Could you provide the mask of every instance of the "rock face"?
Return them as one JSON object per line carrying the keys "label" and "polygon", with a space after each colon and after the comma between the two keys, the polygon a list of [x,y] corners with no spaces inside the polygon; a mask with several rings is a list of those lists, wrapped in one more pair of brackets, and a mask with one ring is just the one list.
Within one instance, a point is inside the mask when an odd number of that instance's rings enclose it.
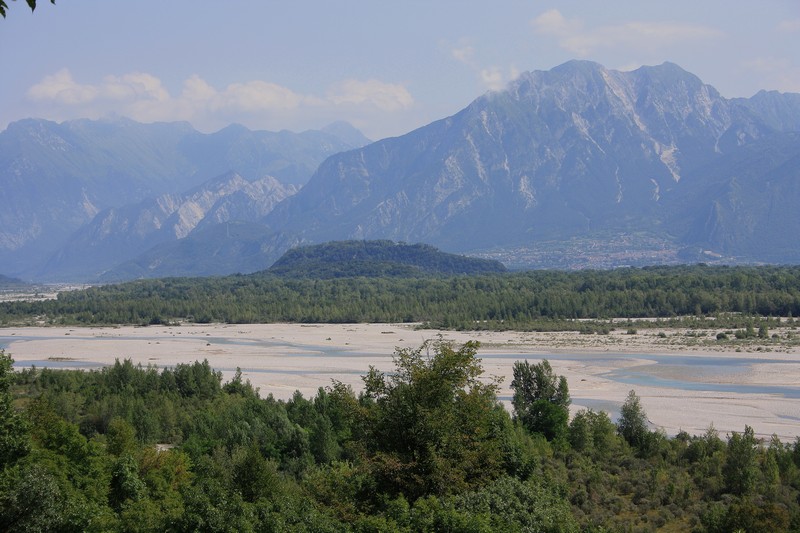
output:
{"label": "rock face", "polygon": [[[549,71],[524,73],[504,91],[486,94],[456,115],[397,138],[383,140],[327,159],[300,193],[280,205],[266,218],[270,225],[297,232],[313,243],[338,238],[381,238],[427,242],[452,251],[524,246],[544,240],[596,236],[600,239],[627,232],[648,232],[677,247],[710,247],[724,254],[759,255],[759,250],[739,249],[748,230],[738,227],[739,237],[731,237],[729,223],[739,219],[733,212],[756,211],[735,176],[722,170],[742,167],[730,163],[741,159],[748,169],[747,183],[753,183],[774,172],[787,172],[780,186],[784,205],[800,199],[786,188],[795,176],[788,162],[800,152],[792,131],[797,125],[797,95],[763,94],[748,100],[727,100],[695,76],[670,63],[629,72],[611,71],[591,62],[573,61]],[[758,157],[764,144],[775,146],[781,145],[770,158]],[[687,211],[687,195],[693,207]]]}
{"label": "rock face", "polygon": [[185,238],[195,230],[233,221],[254,221],[264,216],[278,203],[296,192],[296,186],[286,186],[269,176],[250,182],[234,172],[212,180],[183,194],[167,194],[135,204],[106,210],[100,213],[88,224],[83,226],[45,265],[43,272],[58,272],[60,276],[98,278],[107,270],[120,263],[134,258],[152,247]]}

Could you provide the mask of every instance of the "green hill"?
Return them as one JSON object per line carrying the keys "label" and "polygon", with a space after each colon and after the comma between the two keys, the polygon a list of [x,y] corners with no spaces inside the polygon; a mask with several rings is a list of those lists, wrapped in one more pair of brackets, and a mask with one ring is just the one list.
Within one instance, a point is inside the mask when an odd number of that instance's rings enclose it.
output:
{"label": "green hill", "polygon": [[370,241],[339,241],[295,248],[288,251],[266,271],[282,277],[327,279],[349,277],[410,277],[422,275],[444,275],[479,274],[505,272],[506,268],[501,262],[474,258],[442,252],[436,248],[425,244],[416,244],[412,245],[385,240],[374,240]]}

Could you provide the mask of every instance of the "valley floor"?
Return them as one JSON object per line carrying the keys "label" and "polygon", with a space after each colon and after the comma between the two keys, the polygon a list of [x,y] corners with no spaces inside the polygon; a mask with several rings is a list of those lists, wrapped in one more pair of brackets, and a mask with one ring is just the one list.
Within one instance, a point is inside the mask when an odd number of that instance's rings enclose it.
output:
{"label": "valley floor", "polygon": [[767,438],[774,433],[787,442],[800,435],[800,346],[782,340],[788,332],[777,331],[775,338],[743,343],[715,341],[716,331],[699,332],[665,328],[634,331],[615,330],[606,335],[586,335],[570,332],[542,333],[516,332],[464,332],[429,330],[406,324],[254,324],[242,325],[208,324],[173,326],[85,328],[26,327],[0,329],[0,345],[16,360],[15,367],[96,368],[127,358],[136,363],[161,367],[207,359],[212,367],[223,372],[224,381],[231,379],[238,367],[263,396],[289,399],[296,389],[309,398],[336,379],[359,389],[362,376],[371,365],[386,372],[394,369],[392,355],[397,348],[418,348],[426,341],[440,338],[459,344],[473,339],[482,343],[479,352],[487,380],[492,376],[502,377],[499,396],[510,407],[512,369],[514,361],[548,359],[556,372],[568,377],[573,413],[584,407],[607,411],[614,419],[629,390],[634,389],[640,397],[652,426],[673,435],[681,430],[702,435],[711,424],[723,435],[752,426],[758,436]]}

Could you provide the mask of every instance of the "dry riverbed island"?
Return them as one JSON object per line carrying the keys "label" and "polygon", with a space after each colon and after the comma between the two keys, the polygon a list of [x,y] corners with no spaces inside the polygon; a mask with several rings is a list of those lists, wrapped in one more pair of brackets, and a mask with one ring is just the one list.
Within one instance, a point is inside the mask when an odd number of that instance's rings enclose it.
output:
{"label": "dry riverbed island", "polygon": [[[412,324],[254,324],[246,325],[206,324],[198,325],[134,327],[24,327],[0,329],[0,345],[14,358],[16,367],[97,368],[125,359],[162,368],[205,359],[229,381],[237,370],[265,395],[288,400],[297,389],[308,399],[336,379],[359,390],[370,364],[383,371],[392,371],[395,348],[419,348],[425,341],[440,338],[458,344],[477,339],[485,377],[503,377],[499,397],[510,408],[512,366],[515,361],[548,359],[556,372],[568,378],[573,414],[582,408],[608,411],[613,420],[631,388],[639,395],[653,428],[661,428],[671,436],[682,430],[700,436],[712,425],[724,436],[750,425],[759,437],[768,438],[774,434],[789,442],[800,436],[800,346],[767,338],[760,343],[719,343],[713,331],[688,333],[682,329],[613,330],[607,335],[583,335],[572,332],[542,333],[518,332],[462,332],[421,329]],[[789,332],[776,332],[779,339]]]}

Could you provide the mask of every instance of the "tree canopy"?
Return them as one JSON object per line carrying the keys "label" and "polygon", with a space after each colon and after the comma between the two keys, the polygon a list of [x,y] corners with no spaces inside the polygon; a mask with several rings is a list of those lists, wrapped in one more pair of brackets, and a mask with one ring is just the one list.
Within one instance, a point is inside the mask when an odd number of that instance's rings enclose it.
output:
{"label": "tree canopy", "polygon": [[482,368],[476,356],[479,343],[469,342],[458,348],[445,341],[430,342],[418,349],[399,349],[395,356],[396,371],[388,377],[372,368],[365,378],[365,395],[377,403],[371,426],[373,441],[370,451],[384,490],[414,498],[431,494],[442,495],[467,488],[481,481],[498,477],[502,471],[501,440],[494,426],[502,409],[496,397],[497,383],[481,381]]}
{"label": "tree canopy", "polygon": [[542,434],[549,440],[563,436],[566,430],[569,417],[569,406],[571,402],[566,377],[555,375],[549,362],[545,359],[539,363],[531,365],[527,360],[515,362],[513,368],[513,379],[511,385],[514,392],[512,402],[515,417],[529,431]]}
{"label": "tree canopy", "polygon": [[619,434],[632,446],[639,449],[645,448],[648,444],[648,438],[650,434],[647,416],[640,399],[634,390],[630,390],[626,399],[620,410],[620,419],[618,424],[619,430]]}

